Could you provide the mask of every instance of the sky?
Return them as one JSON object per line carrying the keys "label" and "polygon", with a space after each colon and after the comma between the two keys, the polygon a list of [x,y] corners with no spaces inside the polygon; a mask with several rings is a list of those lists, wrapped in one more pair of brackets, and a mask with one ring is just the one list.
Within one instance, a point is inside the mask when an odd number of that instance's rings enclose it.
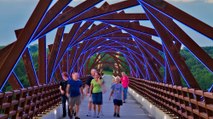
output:
{"label": "sky", "polygon": [[[33,11],[37,4],[39,0],[0,0],[0,46],[6,45],[11,43],[15,41],[16,39],[14,30],[19,29],[24,27],[26,23]],[[165,0],[167,1],[173,5],[201,20],[207,24],[211,26],[213,26],[213,0]],[[194,31],[182,24],[177,21],[175,21],[185,32],[189,34],[191,38],[201,46],[213,46],[213,39],[210,39]],[[138,12],[143,13],[142,7],[138,6],[136,7],[131,9],[127,9],[126,12],[133,12],[137,11]],[[48,44],[53,42],[55,33],[53,30],[53,32],[48,34],[47,38],[48,40]],[[70,5],[75,6],[83,1],[84,0],[73,0]],[[104,0],[111,4],[117,2],[122,1],[120,0]],[[143,25],[152,27],[151,23],[145,22],[139,22]],[[161,42],[160,39],[154,38],[156,41]],[[101,5],[100,3],[99,6]]]}

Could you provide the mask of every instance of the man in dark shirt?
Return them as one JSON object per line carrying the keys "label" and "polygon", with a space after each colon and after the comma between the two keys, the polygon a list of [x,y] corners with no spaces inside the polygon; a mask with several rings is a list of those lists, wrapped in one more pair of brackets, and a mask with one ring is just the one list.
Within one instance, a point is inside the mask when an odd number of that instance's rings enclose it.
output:
{"label": "man in dark shirt", "polygon": [[87,77],[86,84],[87,85],[90,87],[92,79],[93,80],[94,79],[93,76],[92,77],[91,75]]}
{"label": "man in dark shirt", "polygon": [[86,89],[86,90],[88,98],[88,112],[87,116],[91,116],[92,111],[91,113],[92,109],[92,99],[89,95],[90,93],[89,90],[90,92],[91,81],[95,78],[93,78],[95,74],[97,71],[96,69],[91,69],[91,73],[90,71],[91,75],[89,76],[88,77],[86,81],[86,87],[85,85]]}
{"label": "man in dark shirt", "polygon": [[[59,88],[61,93],[62,101],[63,115],[63,117],[66,117],[66,100],[68,103],[68,99],[66,95],[66,90],[69,78],[69,75],[65,72],[63,72],[62,75],[63,81],[60,82],[60,87]],[[68,115],[70,115],[70,112],[68,107]]]}
{"label": "man in dark shirt", "polygon": [[[75,117],[75,119],[80,119],[78,115],[79,111],[79,108],[81,103],[81,99],[82,99],[84,95],[83,94],[83,84],[81,80],[79,78],[79,74],[77,72],[73,72],[75,73],[72,73],[72,79],[68,81],[67,90],[66,88],[67,92],[67,97],[69,97],[69,102],[70,110],[71,112],[75,112],[75,114],[71,114],[70,118],[72,118],[72,115],[76,116]],[[75,108],[73,111],[73,107],[75,106]]]}

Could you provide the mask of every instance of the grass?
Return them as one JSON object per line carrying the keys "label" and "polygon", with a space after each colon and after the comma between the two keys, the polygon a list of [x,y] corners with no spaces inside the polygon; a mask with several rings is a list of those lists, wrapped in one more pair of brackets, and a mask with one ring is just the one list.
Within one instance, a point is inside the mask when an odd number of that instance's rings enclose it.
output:
{"label": "grass", "polygon": [[103,71],[104,75],[113,75],[113,72],[109,71]]}

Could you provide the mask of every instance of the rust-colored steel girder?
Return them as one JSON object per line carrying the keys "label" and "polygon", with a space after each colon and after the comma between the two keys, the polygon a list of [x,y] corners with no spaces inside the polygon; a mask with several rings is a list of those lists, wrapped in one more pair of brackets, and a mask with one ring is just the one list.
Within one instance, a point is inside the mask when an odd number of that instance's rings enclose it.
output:
{"label": "rust-colored steel girder", "polygon": [[[120,10],[131,7],[137,6],[139,3],[138,4],[137,0],[129,0],[125,1],[117,3],[110,5],[106,2],[98,9],[95,7],[94,7],[87,11],[83,12],[82,13],[82,14],[74,19],[71,19],[67,24],[73,23],[77,21],[83,21],[81,20],[96,18],[102,16],[107,15],[111,13],[113,13]],[[81,7],[76,6],[79,8]]]}
{"label": "rust-colored steel girder", "polygon": [[29,79],[30,86],[34,86],[39,85],[37,74],[36,74],[34,66],[32,62],[32,59],[28,48],[27,48],[24,53],[23,56],[24,65],[26,70],[27,75]]}
{"label": "rust-colored steel girder", "polygon": [[[52,0],[40,1],[23,29],[16,30],[17,40],[0,50],[0,87],[3,88],[8,80],[13,89],[22,87],[21,83],[13,70],[20,58],[24,59],[25,66],[29,80],[31,86],[48,83],[61,80],[61,74],[63,71],[70,73],[77,70],[82,75],[86,75],[92,67],[96,67],[101,60],[102,65],[107,58],[97,56],[92,65],[88,68],[88,64],[91,60],[90,58],[97,53],[105,53],[113,59],[118,66],[115,70],[127,70],[124,66],[129,66],[131,76],[175,85],[182,85],[181,80],[181,76],[190,87],[200,90],[200,87],[180,54],[181,46],[183,45],[192,52],[192,53],[212,74],[213,70],[213,59],[180,28],[173,20],[177,20],[206,36],[211,40],[213,39],[213,28],[208,25],[184,12],[165,1],[135,0],[128,0],[111,4],[105,2],[98,8],[95,6],[104,0],[99,0],[85,1],[74,7],[68,6],[72,0],[59,0],[51,6]],[[28,47],[31,42],[38,39],[38,70],[36,71],[29,52]],[[124,9],[140,5],[146,11],[143,13],[126,13]],[[53,44],[46,44],[48,33],[53,30],[57,30]],[[154,27],[152,28],[139,24],[141,20],[150,21]],[[68,33],[65,30],[66,26],[71,24],[71,28]],[[153,36],[159,38],[161,42],[153,41]],[[116,57],[117,55],[125,58],[126,62]],[[159,72],[162,67],[165,72],[163,76]],[[10,82],[16,81],[17,87]],[[47,55],[47,45],[49,48],[49,52]]]}
{"label": "rust-colored steel girder", "polygon": [[177,68],[179,69],[181,74],[182,74],[184,79],[189,81],[186,82],[190,83],[187,85],[194,88],[200,89],[200,86],[199,85],[188,68],[184,68],[187,67],[186,63],[182,60],[180,55],[175,48],[172,41],[171,40],[170,34],[167,31],[166,33],[166,29],[161,26],[155,18],[147,11],[148,12],[146,12],[156,29],[156,30],[159,34],[160,35],[163,42],[166,48],[166,51],[164,52],[168,52],[168,53],[175,63]]}
{"label": "rust-colored steel girder", "polygon": [[38,76],[39,82],[40,84],[44,84],[47,83],[47,58],[46,43],[46,36],[42,37],[39,41],[38,46],[38,56],[39,54],[38,59]]}
{"label": "rust-colored steel girder", "polygon": [[212,27],[209,25],[190,15],[174,6],[165,1],[157,1],[143,0],[139,0],[143,3],[142,4],[147,6],[150,5],[160,11],[181,22],[182,23],[183,23],[197,31],[210,38],[211,39],[213,39],[213,36]]}
{"label": "rust-colored steel girder", "polygon": [[[91,67],[89,68],[91,69],[96,67],[101,64],[105,65],[109,65],[109,63],[111,67],[113,63],[113,67],[115,71],[116,69],[119,73],[120,72],[124,70],[127,71],[126,67],[124,67],[120,61],[121,61],[121,59],[117,57],[116,58],[117,53],[111,54],[110,53],[106,53],[106,54],[105,54],[98,59],[97,58],[101,55],[98,54],[95,59],[95,61],[94,59],[95,63],[93,63]],[[108,54],[111,58],[112,57],[115,62],[112,62],[106,61],[109,57],[104,58],[104,56],[107,54]],[[118,67],[119,68],[115,68],[114,66],[114,63],[117,63]]]}
{"label": "rust-colored steel girder", "polygon": [[8,82],[11,86],[13,90],[19,89],[23,88],[23,87],[15,73],[13,72],[10,77],[9,76]]}
{"label": "rust-colored steel girder", "polygon": [[[121,75],[121,69],[115,66],[115,64],[111,62],[102,62],[97,65],[103,64],[101,65],[106,65],[113,68],[114,71],[118,71],[120,73],[117,73]],[[96,67],[95,66],[95,68],[96,68]],[[102,68],[103,68],[103,67],[102,66]],[[99,70],[100,70],[100,69],[99,68]]]}
{"label": "rust-colored steel girder", "polygon": [[[159,12],[160,11],[154,10],[154,9],[150,7],[145,5],[145,6],[149,11],[150,12],[156,17],[157,17],[160,22],[164,24],[164,26],[172,33],[170,33],[172,36],[188,48],[189,48],[194,55],[205,64],[206,68],[207,66],[213,73],[213,59],[207,54],[205,52],[202,48],[198,47],[200,46],[195,42],[182,30],[173,20],[162,14],[161,16]],[[213,39],[213,34],[211,31],[212,37]]]}
{"label": "rust-colored steel girder", "polygon": [[[82,56],[83,56],[83,55],[82,54]],[[81,58],[80,57],[80,59],[81,59]],[[76,61],[75,60],[75,62],[76,62]]]}
{"label": "rust-colored steel girder", "polygon": [[[1,59],[2,64],[0,67],[1,76],[0,79],[0,87],[2,87],[2,86],[7,80],[11,73],[14,68],[15,64],[19,61],[19,59],[21,56],[23,52],[26,48],[26,47],[30,41],[34,33],[40,22],[47,10],[49,6],[52,1],[53,0],[47,0],[43,1],[39,1],[38,5],[37,6],[31,16],[22,32],[19,36],[17,41],[15,43],[10,51],[5,58]],[[6,67],[8,68],[5,68]]]}
{"label": "rust-colored steel girder", "polygon": [[136,59],[141,59],[139,58],[138,58]]}
{"label": "rust-colored steel girder", "polygon": [[61,46],[62,36],[63,38],[64,27],[62,27],[58,29],[56,34],[54,43],[51,49],[51,50],[48,62],[48,70],[47,77],[48,81],[52,78],[53,74],[52,73],[55,65],[55,61],[57,57],[59,51],[58,48],[59,50]]}

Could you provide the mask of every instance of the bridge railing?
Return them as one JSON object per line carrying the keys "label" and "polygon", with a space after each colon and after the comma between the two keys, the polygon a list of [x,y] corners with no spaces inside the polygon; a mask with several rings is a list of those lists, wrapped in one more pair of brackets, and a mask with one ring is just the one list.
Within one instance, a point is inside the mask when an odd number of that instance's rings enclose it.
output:
{"label": "bridge railing", "polygon": [[59,104],[60,100],[61,100],[59,88],[59,83],[54,83],[50,84],[46,84],[38,86],[31,87],[25,88],[18,90],[11,91],[3,93],[0,93],[0,119],[9,119],[7,118],[15,119],[19,118],[24,119],[24,118],[28,119],[43,113],[49,109],[50,109],[58,104]]}
{"label": "bridge railing", "polygon": [[[28,119],[40,115],[38,114],[42,114],[47,111],[48,111],[54,107],[59,105],[61,101],[61,97],[59,88],[60,82],[56,83],[46,84],[43,85],[25,88],[22,89],[5,92],[0,93],[0,119],[9,119],[7,118],[15,119],[19,118],[24,119],[24,118]],[[84,85],[86,82],[86,80],[88,76],[85,76],[81,78],[81,79]]]}
{"label": "bridge railing", "polygon": [[131,88],[136,91],[139,95],[141,95],[147,99],[152,103],[164,111],[164,112],[172,114],[179,117],[180,118],[193,118],[197,119],[201,118],[209,119],[213,119],[213,93],[209,92],[206,92],[202,90],[196,90],[196,89],[179,86],[161,83],[156,82],[147,80],[132,78],[131,77],[130,84],[130,88]]}

